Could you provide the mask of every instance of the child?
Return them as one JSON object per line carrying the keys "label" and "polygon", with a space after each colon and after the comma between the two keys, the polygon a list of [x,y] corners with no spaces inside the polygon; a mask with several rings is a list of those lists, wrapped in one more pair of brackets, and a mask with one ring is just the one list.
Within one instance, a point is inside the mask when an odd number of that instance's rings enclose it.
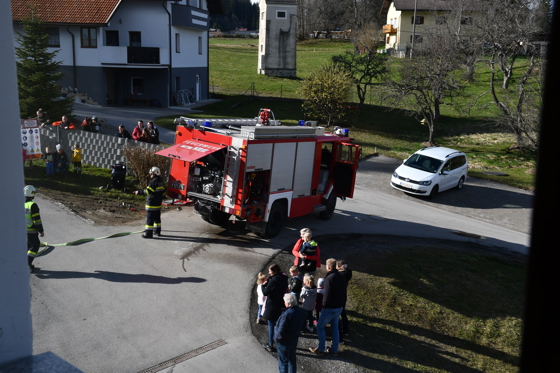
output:
{"label": "child", "polygon": [[50,147],[45,147],[45,154],[43,154],[42,158],[45,159],[46,163],[46,171],[47,177],[52,178],[54,174],[54,154],[51,152]]}
{"label": "child", "polygon": [[82,151],[78,143],[76,143],[73,148],[72,155],[72,161],[75,175],[79,178],[81,178],[82,166],[82,162],[81,164],[82,158]]}
{"label": "child", "polygon": [[314,324],[316,325],[323,307],[322,302],[323,302],[324,288],[324,283],[325,279],[323,278],[319,278],[317,284],[317,293],[315,305],[315,319]]}
{"label": "child", "polygon": [[314,277],[313,275],[304,275],[303,285],[304,285],[301,291],[300,298],[301,305],[303,309],[307,312],[308,323],[307,328],[310,332],[313,332],[313,324],[314,320],[313,315],[313,311],[315,307],[317,295],[317,287],[315,286]]}
{"label": "child", "polygon": [[266,282],[267,278],[267,277],[264,273],[260,272],[259,272],[256,283],[257,285],[257,292],[258,312],[257,317],[256,324],[264,324],[265,322],[263,318],[262,319],[262,314],[263,306],[265,301],[265,297],[263,294],[262,289],[262,285]]}
{"label": "child", "polygon": [[299,300],[299,295],[301,291],[302,287],[302,281],[300,277],[299,276],[299,272],[298,267],[294,266],[293,266],[291,267],[290,268],[290,274],[292,277],[289,282],[288,287],[289,291],[296,296],[296,300]]}
{"label": "child", "polygon": [[[303,228],[301,235],[303,242],[299,251],[299,253],[308,256],[313,256],[316,252],[317,244],[313,239],[312,241],[312,236],[310,230],[307,231]],[[305,268],[310,265],[311,260],[302,258],[299,263],[299,267]]]}

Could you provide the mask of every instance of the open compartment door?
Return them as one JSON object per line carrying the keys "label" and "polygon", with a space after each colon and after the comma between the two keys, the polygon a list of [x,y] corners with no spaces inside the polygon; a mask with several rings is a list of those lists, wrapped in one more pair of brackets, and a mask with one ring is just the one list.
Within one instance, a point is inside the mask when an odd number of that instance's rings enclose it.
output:
{"label": "open compartment door", "polygon": [[190,163],[225,148],[225,145],[219,145],[198,140],[187,140],[183,142],[164,149],[157,152],[154,154],[167,157],[172,159],[170,175],[169,174],[168,193],[169,196],[183,200],[187,200],[190,167]]}
{"label": "open compartment door", "polygon": [[360,146],[352,143],[337,143],[335,155],[336,158],[333,172],[334,186],[335,192],[337,196],[352,198],[354,190],[357,169],[360,156]]}

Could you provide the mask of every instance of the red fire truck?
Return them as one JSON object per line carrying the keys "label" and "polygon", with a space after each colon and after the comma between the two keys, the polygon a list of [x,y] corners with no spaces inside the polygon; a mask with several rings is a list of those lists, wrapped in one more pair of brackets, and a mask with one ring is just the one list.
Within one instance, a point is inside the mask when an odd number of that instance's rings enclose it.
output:
{"label": "red fire truck", "polygon": [[337,198],[352,198],[360,153],[359,146],[351,143],[351,138],[325,132],[323,127],[291,126],[231,126],[223,119],[219,129],[208,122],[201,125],[189,120],[177,126],[175,145],[155,153],[172,159],[168,188],[168,195],[176,200],[193,201],[195,210],[206,221],[223,227],[232,219],[245,223],[246,228],[262,237],[274,237],[280,232],[286,219],[298,217],[314,212],[326,221],[332,217]]}

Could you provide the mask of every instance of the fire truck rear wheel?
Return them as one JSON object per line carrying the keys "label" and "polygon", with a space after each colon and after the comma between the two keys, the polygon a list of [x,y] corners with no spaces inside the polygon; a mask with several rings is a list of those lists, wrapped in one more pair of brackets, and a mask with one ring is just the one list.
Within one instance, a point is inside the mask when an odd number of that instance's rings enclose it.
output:
{"label": "fire truck rear wheel", "polygon": [[271,238],[277,236],[280,232],[285,222],[287,213],[285,204],[279,201],[273,203],[266,226],[265,231],[263,236],[266,238]]}
{"label": "fire truck rear wheel", "polygon": [[323,220],[329,220],[333,215],[336,206],[337,198],[336,194],[332,191],[329,197],[324,203],[326,206],[326,210],[322,211],[319,213],[319,217]]}

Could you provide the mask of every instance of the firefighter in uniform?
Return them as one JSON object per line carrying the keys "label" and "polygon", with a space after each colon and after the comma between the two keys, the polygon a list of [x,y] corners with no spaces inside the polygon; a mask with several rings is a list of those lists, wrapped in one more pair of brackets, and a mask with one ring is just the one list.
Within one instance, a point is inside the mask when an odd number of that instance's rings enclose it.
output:
{"label": "firefighter in uniform", "polygon": [[153,238],[154,232],[157,236],[161,236],[161,210],[163,197],[165,193],[165,189],[164,184],[161,178],[161,170],[157,167],[152,167],[149,172],[151,179],[145,190],[138,190],[133,193],[137,195],[146,195],[146,219],[145,230],[141,237],[146,238]]}
{"label": "firefighter in uniform", "polygon": [[27,229],[28,253],[27,251],[28,259],[28,265],[31,273],[33,272],[35,267],[32,263],[37,255],[40,245],[39,236],[43,238],[44,233],[38,205],[33,200],[36,193],[36,188],[30,184],[24,187],[26,223]]}

